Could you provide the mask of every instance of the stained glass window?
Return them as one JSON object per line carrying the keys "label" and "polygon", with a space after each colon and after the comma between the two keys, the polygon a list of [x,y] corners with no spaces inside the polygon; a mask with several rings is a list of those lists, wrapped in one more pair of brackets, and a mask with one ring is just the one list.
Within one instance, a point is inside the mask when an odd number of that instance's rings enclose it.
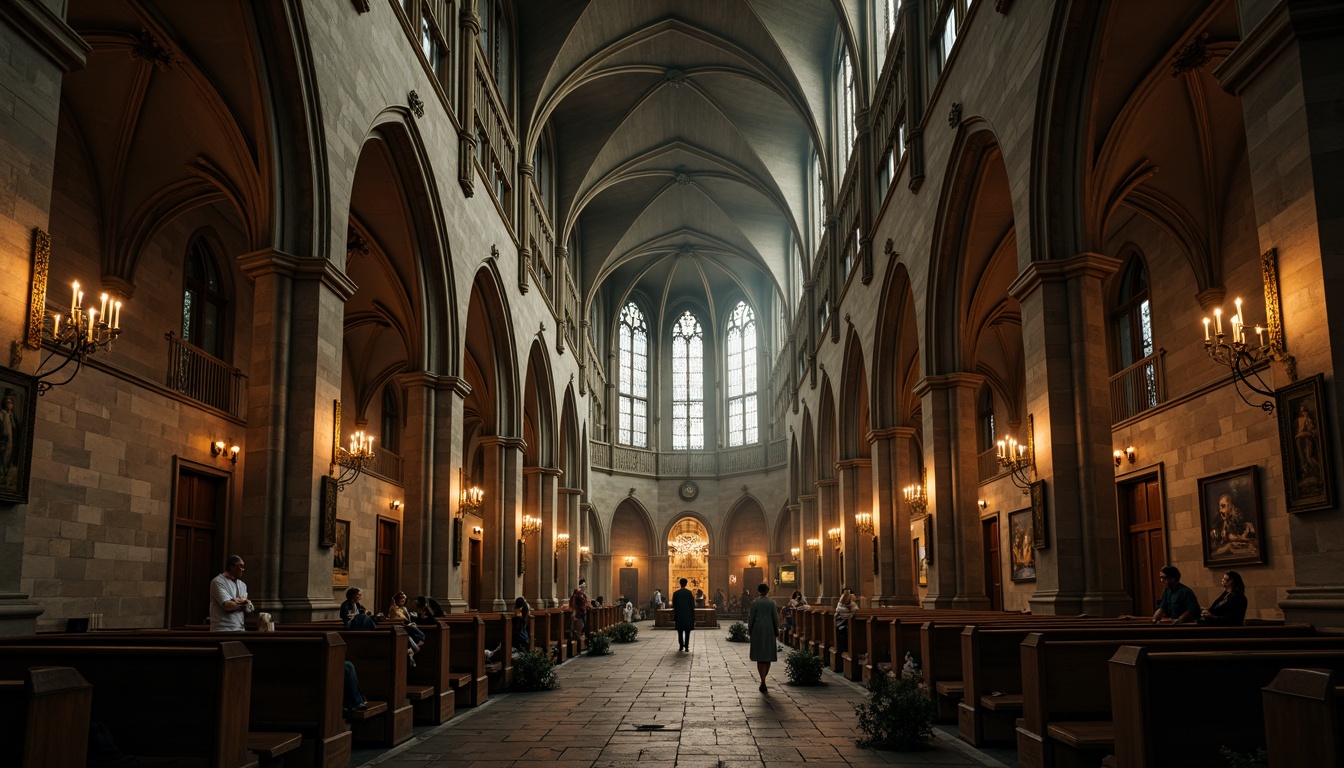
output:
{"label": "stained glass window", "polygon": [[672,354],[673,417],[672,436],[674,450],[704,449],[703,344],[703,334],[700,322],[687,310],[674,325],[672,339]]}
{"label": "stained glass window", "polygon": [[728,445],[737,446],[758,442],[756,351],[756,324],[753,311],[745,302],[739,302],[730,317],[727,328]]}
{"label": "stained glass window", "polygon": [[639,447],[648,447],[647,425],[648,359],[647,325],[643,315],[633,302],[626,305],[619,318],[619,394],[618,443]]}

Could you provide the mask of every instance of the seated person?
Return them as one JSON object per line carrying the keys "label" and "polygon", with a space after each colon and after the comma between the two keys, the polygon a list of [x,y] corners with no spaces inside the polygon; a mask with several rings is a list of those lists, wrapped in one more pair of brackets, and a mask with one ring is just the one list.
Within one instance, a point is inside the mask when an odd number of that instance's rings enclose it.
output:
{"label": "seated person", "polygon": [[341,618],[347,629],[356,630],[372,630],[377,629],[376,619],[371,615],[359,601],[362,596],[362,590],[352,587],[346,593],[347,599],[342,605],[340,611]]}
{"label": "seated person", "polygon": [[422,621],[433,621],[438,617],[446,615],[439,604],[433,598],[422,595],[416,598],[416,619]]}
{"label": "seated person", "polygon": [[355,665],[350,661],[344,661],[343,712],[347,719],[354,711],[361,711],[367,708],[367,701],[360,690]]}
{"label": "seated person", "polygon": [[1202,611],[1199,620],[1200,625],[1229,626],[1243,626],[1248,604],[1244,583],[1239,573],[1235,571],[1228,571],[1222,576],[1221,581],[1224,591],[1208,608]]}
{"label": "seated person", "polygon": [[403,624],[408,636],[408,655],[411,666],[416,666],[414,657],[425,640],[425,634],[413,623],[411,613],[407,605],[408,596],[403,590],[394,594],[392,602],[386,615],[390,619]]}
{"label": "seated person", "polygon": [[697,608],[706,608],[706,597],[704,593],[701,589],[696,589],[694,595],[694,606]]}
{"label": "seated person", "polygon": [[1157,603],[1157,609],[1151,619],[1155,625],[1163,618],[1171,619],[1173,626],[1194,621],[1201,615],[1198,600],[1191,589],[1180,582],[1181,574],[1176,566],[1168,565],[1161,568],[1159,577],[1166,587]]}
{"label": "seated person", "polygon": [[530,635],[528,627],[531,610],[530,605],[522,595],[515,599],[514,610],[513,633],[512,645],[514,651],[519,653],[528,651],[531,646]]}

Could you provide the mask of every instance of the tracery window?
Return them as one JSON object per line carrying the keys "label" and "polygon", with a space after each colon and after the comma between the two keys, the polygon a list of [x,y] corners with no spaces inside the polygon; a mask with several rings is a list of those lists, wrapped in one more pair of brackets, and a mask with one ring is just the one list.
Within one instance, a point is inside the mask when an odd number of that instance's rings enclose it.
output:
{"label": "tracery window", "polygon": [[632,301],[622,309],[619,321],[619,392],[618,443],[639,447],[648,447],[647,423],[648,419],[648,328],[642,313]]}
{"label": "tracery window", "polygon": [[855,140],[855,75],[848,49],[842,45],[837,66],[837,78],[836,90],[838,98],[839,124],[838,137],[842,141],[839,154],[844,160],[843,166],[847,164],[852,152]]}
{"label": "tracery window", "polygon": [[672,438],[674,450],[704,449],[703,333],[700,323],[690,312],[686,310],[674,325],[672,335],[672,376],[673,400]]}
{"label": "tracery window", "polygon": [[227,302],[223,292],[223,285],[215,258],[205,238],[199,236],[191,245],[184,266],[181,337],[184,341],[218,358],[223,358],[225,353],[225,328]]}
{"label": "tracery window", "polygon": [[758,418],[756,357],[757,337],[754,311],[744,302],[739,302],[729,318],[727,331],[728,446],[738,446],[758,442]]}
{"label": "tracery window", "polygon": [[1131,257],[1122,276],[1113,317],[1113,324],[1116,336],[1116,348],[1118,369],[1124,369],[1153,353],[1154,349],[1146,269],[1141,258],[1137,254]]}
{"label": "tracery window", "polygon": [[380,440],[382,449],[386,450],[394,454],[400,455],[400,408],[394,389],[394,385],[390,383],[383,387],[381,420],[382,431]]}
{"label": "tracery window", "polygon": [[819,153],[814,152],[812,168],[813,184],[812,182],[813,196],[811,209],[812,253],[815,254],[820,247],[825,217],[825,186],[820,157]]}
{"label": "tracery window", "polygon": [[502,102],[511,112],[512,61],[512,31],[501,0],[478,0],[477,7],[481,25],[479,37],[486,63],[495,81]]}
{"label": "tracery window", "polygon": [[978,450],[982,453],[995,447],[996,434],[993,393],[989,385],[982,385],[978,396],[977,411]]}

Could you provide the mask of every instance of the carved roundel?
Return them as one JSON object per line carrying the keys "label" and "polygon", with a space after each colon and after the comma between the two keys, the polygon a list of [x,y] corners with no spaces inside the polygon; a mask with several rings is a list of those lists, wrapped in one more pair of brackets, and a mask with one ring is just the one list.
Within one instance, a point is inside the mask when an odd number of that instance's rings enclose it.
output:
{"label": "carved roundel", "polygon": [[681,498],[686,501],[692,501],[698,496],[699,490],[698,485],[694,482],[688,479],[683,482],[678,489],[678,493]]}

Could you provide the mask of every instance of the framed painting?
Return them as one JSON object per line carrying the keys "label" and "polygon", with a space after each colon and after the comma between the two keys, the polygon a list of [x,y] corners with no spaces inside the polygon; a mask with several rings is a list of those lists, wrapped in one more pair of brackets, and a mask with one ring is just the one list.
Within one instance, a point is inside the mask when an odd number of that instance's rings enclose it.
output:
{"label": "framed painting", "polygon": [[1198,479],[1202,545],[1204,565],[1211,568],[1234,565],[1265,563],[1265,547],[1261,537],[1264,526],[1255,465]]}
{"label": "framed painting", "polygon": [[797,564],[778,565],[777,570],[776,584],[792,588],[797,582]]}
{"label": "framed painting", "polygon": [[1039,480],[1031,483],[1029,490],[1031,503],[1030,507],[1032,526],[1032,546],[1037,549],[1043,549],[1049,546],[1045,505],[1045,480]]}
{"label": "framed painting", "polygon": [[28,502],[37,393],[36,379],[13,369],[0,366],[0,503],[22,504]]}
{"label": "framed painting", "polygon": [[912,556],[915,567],[917,585],[923,587],[927,587],[928,583],[927,562],[925,548],[921,538],[917,536],[912,539]]}
{"label": "framed painting", "polygon": [[1035,545],[1033,518],[1033,510],[1025,509],[1009,514],[1008,518],[1010,557],[1010,577],[1013,582],[1035,581],[1036,577],[1036,567],[1034,559]]}
{"label": "framed painting", "polygon": [[320,500],[322,507],[321,534],[318,544],[322,547],[332,547],[335,543],[337,506],[339,495],[339,486],[336,478],[324,475],[320,480]]}
{"label": "framed painting", "polygon": [[1281,447],[1281,457],[1287,510],[1294,513],[1334,507],[1334,482],[1331,472],[1330,449],[1323,397],[1323,374],[1318,375],[1283,387],[1275,391],[1276,408]]}
{"label": "framed painting", "polygon": [[334,544],[332,548],[333,556],[333,587],[349,587],[350,535],[350,523],[346,520],[336,520],[334,525],[335,531]]}

